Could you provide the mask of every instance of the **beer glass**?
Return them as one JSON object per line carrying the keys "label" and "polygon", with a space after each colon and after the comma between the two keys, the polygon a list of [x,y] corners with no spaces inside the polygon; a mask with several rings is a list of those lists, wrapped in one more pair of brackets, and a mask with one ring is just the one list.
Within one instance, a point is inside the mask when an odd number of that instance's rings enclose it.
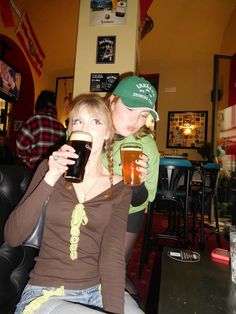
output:
{"label": "beer glass", "polygon": [[76,154],[78,154],[78,158],[73,160],[76,162],[72,165],[68,165],[68,170],[65,172],[64,177],[66,181],[76,183],[82,182],[84,177],[85,172],[85,168],[91,152],[92,146],[92,135],[88,133],[80,131],[75,131],[73,132],[72,132],[68,142],[68,145],[72,146],[75,150]]}
{"label": "beer glass", "polygon": [[142,145],[137,143],[123,143],[120,148],[121,154],[122,170],[124,183],[131,186],[137,186],[141,184],[140,171],[137,170],[138,165],[135,161],[139,159],[140,159],[140,154],[142,154]]}

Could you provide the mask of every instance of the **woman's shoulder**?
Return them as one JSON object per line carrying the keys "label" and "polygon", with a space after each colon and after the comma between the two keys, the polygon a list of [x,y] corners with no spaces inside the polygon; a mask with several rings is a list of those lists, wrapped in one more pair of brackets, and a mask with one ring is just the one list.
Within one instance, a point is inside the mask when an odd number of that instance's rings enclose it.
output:
{"label": "woman's shoulder", "polygon": [[148,134],[140,138],[140,140],[143,144],[156,145],[156,142],[154,136],[150,134]]}

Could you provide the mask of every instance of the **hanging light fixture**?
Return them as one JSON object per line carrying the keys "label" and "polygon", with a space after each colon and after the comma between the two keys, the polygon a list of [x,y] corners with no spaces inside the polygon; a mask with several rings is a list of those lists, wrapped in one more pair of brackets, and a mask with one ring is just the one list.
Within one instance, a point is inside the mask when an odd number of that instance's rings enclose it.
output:
{"label": "hanging light fixture", "polygon": [[193,124],[190,123],[192,122],[186,122],[180,127],[182,130],[182,131],[185,135],[189,135],[191,134],[193,130],[198,128],[199,127]]}

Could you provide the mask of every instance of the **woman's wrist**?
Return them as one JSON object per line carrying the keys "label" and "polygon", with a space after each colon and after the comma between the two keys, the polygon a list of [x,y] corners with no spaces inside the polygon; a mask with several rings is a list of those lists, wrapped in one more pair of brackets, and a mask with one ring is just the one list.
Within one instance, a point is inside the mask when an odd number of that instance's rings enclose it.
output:
{"label": "woman's wrist", "polygon": [[61,174],[53,174],[49,171],[48,170],[44,177],[44,180],[48,185],[53,186],[55,185],[59,178],[60,178]]}

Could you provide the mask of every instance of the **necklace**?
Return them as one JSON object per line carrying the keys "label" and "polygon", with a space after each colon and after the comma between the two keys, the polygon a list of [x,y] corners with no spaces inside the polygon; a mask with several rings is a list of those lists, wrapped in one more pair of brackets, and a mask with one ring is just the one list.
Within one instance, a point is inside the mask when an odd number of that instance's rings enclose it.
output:
{"label": "necklace", "polygon": [[81,190],[82,188],[83,194],[79,197],[80,199],[80,203],[84,203],[87,199],[87,196],[90,191],[96,186],[100,179],[100,177],[98,177],[98,178],[92,186],[86,191],[84,189],[82,185],[80,185]]}

